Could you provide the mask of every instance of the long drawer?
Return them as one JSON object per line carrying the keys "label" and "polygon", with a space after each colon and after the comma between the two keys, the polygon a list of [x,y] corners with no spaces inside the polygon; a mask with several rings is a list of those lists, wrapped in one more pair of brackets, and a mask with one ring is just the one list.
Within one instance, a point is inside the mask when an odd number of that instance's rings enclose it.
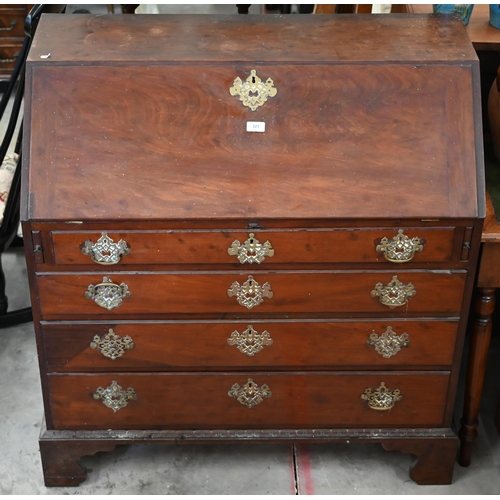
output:
{"label": "long drawer", "polygon": [[[51,375],[49,379],[52,417],[56,429],[166,429],[277,428],[372,427],[379,428],[397,426],[412,427],[442,425],[449,380],[449,372],[405,373],[363,373],[357,374],[335,373],[290,373],[161,374]],[[383,401],[384,410],[370,408],[377,396]]]}
{"label": "long drawer", "polygon": [[[350,228],[340,229],[253,231],[175,231],[81,232],[51,232],[55,264],[88,265],[96,261],[105,265],[114,262],[125,265],[166,264],[200,264],[279,263],[365,263],[388,262],[387,258],[425,262],[445,262],[451,260],[455,234],[455,227],[441,228],[401,228],[401,233],[395,228],[357,229]],[[380,243],[384,237],[387,241],[385,245]],[[391,247],[395,255],[390,254]]]}
{"label": "long drawer", "polygon": [[[232,273],[133,273],[107,274],[89,273],[85,274],[57,273],[38,274],[39,300],[43,319],[48,320],[75,318],[89,319],[93,317],[112,318],[131,316],[187,313],[191,314],[258,313],[375,313],[392,312],[458,315],[461,307],[466,272],[445,272],[429,271],[393,273],[385,272],[352,272],[326,271],[320,272]],[[383,304],[381,300],[390,300],[393,294],[402,295],[397,299],[401,305],[393,307]]]}
{"label": "long drawer", "polygon": [[389,319],[378,321],[315,321],[191,322],[166,322],[43,324],[42,328],[48,371],[101,371],[160,370],[255,369],[308,369],[370,366],[372,369],[388,367],[448,367],[452,364],[458,321],[402,321]]}

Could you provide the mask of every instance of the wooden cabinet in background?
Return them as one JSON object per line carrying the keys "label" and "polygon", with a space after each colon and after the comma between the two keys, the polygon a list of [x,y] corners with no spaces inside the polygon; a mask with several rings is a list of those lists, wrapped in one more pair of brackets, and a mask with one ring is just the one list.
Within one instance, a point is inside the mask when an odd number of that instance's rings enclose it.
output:
{"label": "wooden cabinet in background", "polygon": [[6,84],[15,65],[17,57],[21,51],[24,38],[24,23],[32,5],[15,4],[0,4],[0,87]]}

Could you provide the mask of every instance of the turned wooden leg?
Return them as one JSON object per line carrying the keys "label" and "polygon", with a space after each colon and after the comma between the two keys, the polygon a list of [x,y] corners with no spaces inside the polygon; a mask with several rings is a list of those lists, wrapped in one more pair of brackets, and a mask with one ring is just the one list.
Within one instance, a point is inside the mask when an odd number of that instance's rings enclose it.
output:
{"label": "turned wooden leg", "polygon": [[80,458],[87,455],[92,455],[101,451],[112,451],[117,445],[112,442],[103,442],[91,440],[87,441],[40,440],[40,448],[45,486],[50,487],[77,486],[83,482],[87,477],[87,471],[85,467],[80,464]]}
{"label": "turned wooden leg", "polygon": [[416,455],[417,459],[416,463],[410,468],[410,478],[420,485],[438,485],[451,484],[452,480],[457,452],[458,439],[455,437],[444,437],[442,438],[420,438],[415,440],[407,439],[396,439],[382,442],[382,446],[389,451],[393,451],[397,450],[406,453]]}
{"label": "turned wooden leg", "polygon": [[495,306],[495,288],[478,288],[475,303],[475,315],[470,342],[463,416],[461,420],[461,425],[459,436],[461,444],[458,461],[461,466],[466,467],[470,465],[472,445],[477,436],[478,417],[485,372],[488,351],[490,342],[492,325],[492,316]]}

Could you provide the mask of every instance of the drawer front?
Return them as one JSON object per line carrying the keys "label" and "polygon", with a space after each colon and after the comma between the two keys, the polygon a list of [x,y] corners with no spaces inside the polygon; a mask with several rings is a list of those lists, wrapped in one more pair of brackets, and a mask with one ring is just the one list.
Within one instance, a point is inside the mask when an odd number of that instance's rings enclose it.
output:
{"label": "drawer front", "polygon": [[294,369],[369,366],[373,369],[398,366],[413,367],[451,366],[458,323],[441,321],[398,321],[393,319],[376,322],[322,321],[278,322],[182,322],[98,324],[94,323],[68,324],[44,324],[42,328],[48,371],[83,371],[170,370],[243,369],[283,368]]}
{"label": "drawer front", "polygon": [[[293,373],[257,373],[128,375],[124,374],[92,375],[50,375],[49,380],[54,425],[56,429],[141,429],[304,428],[357,427],[434,427],[442,425],[450,373],[371,373],[355,374]],[[384,391],[383,382],[387,392],[387,405],[391,404],[390,398],[397,398],[397,388],[401,397],[391,409],[375,410],[362,397],[367,389],[371,389],[368,397],[378,390]],[[255,405],[250,401],[252,388]]]}
{"label": "drawer front", "polygon": [[[48,320],[80,317],[80,319],[129,317],[146,315],[150,318],[166,314],[213,314],[232,313],[242,315],[265,313],[287,314],[294,313],[437,313],[449,315],[458,315],[461,305],[466,272],[404,272],[396,274],[385,272],[350,272],[329,271],[321,272],[237,273],[163,273],[97,274],[46,273],[38,275],[39,298],[42,318]],[[392,289],[397,288],[398,302],[404,304],[393,308],[383,304],[380,300],[389,300],[387,286]]]}
{"label": "drawer front", "polygon": [[[95,265],[91,257],[107,266],[110,260],[119,265],[177,264],[251,264],[257,268],[259,264],[306,263],[339,263],[362,262],[367,263],[388,262],[385,256],[393,247],[400,260],[419,262],[445,262],[451,260],[455,230],[451,228],[401,228],[404,232],[398,233],[398,229],[386,228],[361,230],[348,228],[340,230],[252,231],[194,231],[104,232],[51,232],[55,264]],[[110,259],[111,254],[121,241],[125,243],[129,252]],[[376,251],[384,237],[389,241]]]}

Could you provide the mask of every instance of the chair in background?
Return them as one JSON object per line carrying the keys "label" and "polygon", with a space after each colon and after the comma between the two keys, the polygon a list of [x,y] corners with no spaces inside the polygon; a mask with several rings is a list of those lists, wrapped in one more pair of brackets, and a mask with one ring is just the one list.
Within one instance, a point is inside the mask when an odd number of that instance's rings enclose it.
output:
{"label": "chair in background", "polygon": [[[31,307],[12,311],[8,311],[8,299],[6,295],[6,283],[1,258],[4,251],[8,249],[17,236],[20,218],[21,158],[22,127],[22,119],[20,115],[24,94],[25,78],[25,65],[30,46],[39,20],[43,13],[63,12],[65,5],[43,5],[39,4],[33,6],[25,21],[25,35],[23,45],[5,91],[0,102],[0,119],[3,119],[10,102],[12,103],[5,134],[1,139],[0,150],[0,164],[6,168],[1,170],[4,187],[0,189],[0,195],[5,204],[0,205],[0,224],[0,329],[31,321],[32,317]],[[14,154],[7,158],[7,154],[13,145]],[[16,131],[18,122],[21,122],[18,133]],[[11,176],[7,175],[8,169]],[[8,164],[13,165],[10,169]]]}

